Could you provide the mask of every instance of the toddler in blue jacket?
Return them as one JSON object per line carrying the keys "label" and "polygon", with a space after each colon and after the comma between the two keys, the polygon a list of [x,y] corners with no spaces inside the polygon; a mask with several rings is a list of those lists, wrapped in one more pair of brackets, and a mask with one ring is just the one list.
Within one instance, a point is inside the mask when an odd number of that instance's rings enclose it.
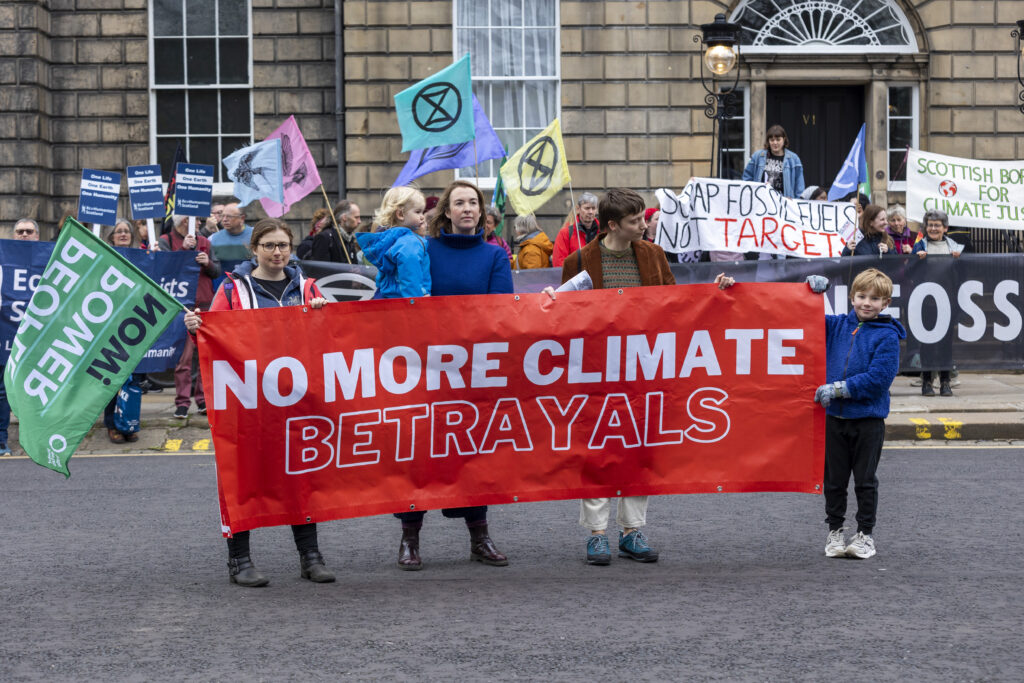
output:
{"label": "toddler in blue jacket", "polygon": [[426,247],[425,231],[426,227],[425,199],[421,192],[408,186],[390,188],[385,194],[380,207],[374,215],[375,233],[357,233],[356,238],[365,258],[378,269],[376,280],[377,292],[374,298],[404,298],[429,296],[431,291],[430,262]]}
{"label": "toddler in blue jacket", "polygon": [[[900,341],[907,335],[899,321],[881,313],[890,304],[893,285],[891,279],[879,270],[872,268],[857,274],[850,289],[853,309],[847,315],[826,315],[827,383],[817,388],[814,399],[827,409],[824,484],[824,493],[829,531],[825,552],[826,557],[870,558],[876,551],[872,535],[876,517],[878,481],[876,471],[883,445],[885,429],[884,419],[889,413],[889,389],[899,369]],[[857,532],[849,544],[844,541],[843,528],[847,505],[847,490],[851,472],[855,483]]]}

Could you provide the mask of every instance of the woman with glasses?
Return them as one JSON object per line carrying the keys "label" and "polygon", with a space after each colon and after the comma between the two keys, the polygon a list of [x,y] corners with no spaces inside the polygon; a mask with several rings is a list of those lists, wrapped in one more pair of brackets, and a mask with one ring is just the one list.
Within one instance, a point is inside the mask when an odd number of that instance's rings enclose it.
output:
{"label": "woman with glasses", "polygon": [[[314,309],[322,308],[327,302],[312,279],[304,277],[298,268],[289,264],[294,239],[291,229],[280,219],[268,218],[258,222],[252,231],[249,245],[254,257],[238,265],[225,279],[214,297],[210,310],[215,311],[306,305]],[[326,566],[318,547],[316,523],[292,525],[293,535],[300,558],[300,576],[316,583],[334,582],[335,576]],[[249,540],[250,531],[236,533],[227,540],[229,555],[229,579],[240,586],[255,587],[267,585],[269,581],[254,565],[250,556]],[[201,324],[199,309],[186,314],[184,320],[190,334],[195,334]],[[265,457],[260,453],[253,453],[254,458]]]}

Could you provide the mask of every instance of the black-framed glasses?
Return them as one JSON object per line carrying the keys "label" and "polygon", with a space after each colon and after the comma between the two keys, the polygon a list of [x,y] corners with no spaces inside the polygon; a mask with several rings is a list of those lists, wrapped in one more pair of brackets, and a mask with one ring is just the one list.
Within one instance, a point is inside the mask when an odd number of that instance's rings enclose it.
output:
{"label": "black-framed glasses", "polygon": [[277,242],[275,243],[259,243],[259,247],[270,253],[279,250],[283,252],[291,250],[291,244],[288,242]]}

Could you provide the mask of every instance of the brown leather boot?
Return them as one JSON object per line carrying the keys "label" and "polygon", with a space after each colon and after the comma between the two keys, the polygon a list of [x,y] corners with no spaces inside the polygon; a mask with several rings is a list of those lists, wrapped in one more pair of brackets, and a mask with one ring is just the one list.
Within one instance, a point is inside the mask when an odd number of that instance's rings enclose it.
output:
{"label": "brown leather boot", "polygon": [[471,542],[471,560],[478,561],[491,566],[508,566],[508,560],[506,556],[499,552],[488,534],[488,526],[485,524],[477,526],[469,527]]}
{"label": "brown leather boot", "polygon": [[419,552],[419,528],[415,528],[403,527],[398,558],[398,565],[401,570],[412,571],[421,570],[423,566]]}

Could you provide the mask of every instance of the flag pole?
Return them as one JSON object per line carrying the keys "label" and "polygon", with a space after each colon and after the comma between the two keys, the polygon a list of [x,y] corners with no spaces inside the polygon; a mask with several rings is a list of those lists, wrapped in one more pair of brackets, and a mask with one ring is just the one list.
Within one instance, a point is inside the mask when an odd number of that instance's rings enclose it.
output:
{"label": "flag pole", "polygon": [[345,253],[346,259],[351,266],[352,262],[347,248],[344,248],[344,242],[327,194],[322,182],[320,186],[325,202],[327,208],[332,221],[333,226],[339,240],[339,244],[342,246]]}
{"label": "flag pole", "polygon": [[577,206],[575,201],[574,194],[570,178],[568,182],[572,205],[571,209],[573,217],[573,223],[578,245],[578,263],[579,271],[582,271],[582,259],[581,250],[584,245],[580,237],[580,228],[578,222],[579,217],[577,211]]}
{"label": "flag pole", "polygon": [[479,180],[480,178],[478,164],[479,163],[477,149],[476,139],[474,136],[473,140],[474,160],[475,173],[476,179],[476,184],[479,185]]}

